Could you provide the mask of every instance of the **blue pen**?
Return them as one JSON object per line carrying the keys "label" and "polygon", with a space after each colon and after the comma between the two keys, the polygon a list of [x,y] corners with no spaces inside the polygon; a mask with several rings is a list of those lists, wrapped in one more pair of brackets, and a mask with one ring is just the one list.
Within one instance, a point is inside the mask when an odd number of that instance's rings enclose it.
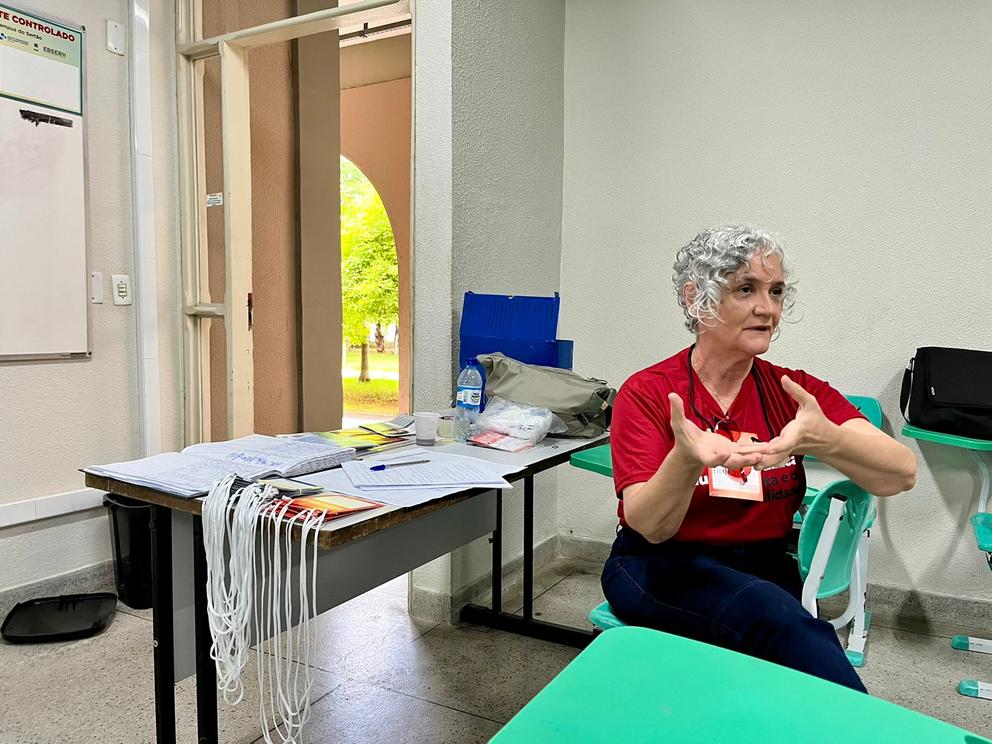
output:
{"label": "blue pen", "polygon": [[420,460],[394,463],[384,463],[371,466],[369,471],[383,471],[388,468],[401,467],[399,466],[421,464],[431,462],[427,459]]}

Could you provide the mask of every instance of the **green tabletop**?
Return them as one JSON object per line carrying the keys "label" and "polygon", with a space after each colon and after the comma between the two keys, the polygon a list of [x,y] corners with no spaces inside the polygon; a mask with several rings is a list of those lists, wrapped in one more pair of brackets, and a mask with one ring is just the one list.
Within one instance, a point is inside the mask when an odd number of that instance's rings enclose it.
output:
{"label": "green tabletop", "polygon": [[535,697],[492,739],[493,744],[530,743],[652,742],[762,744],[801,742],[805,744],[875,744],[886,741],[968,744],[992,744],[989,740],[908,709],[769,662],[662,632],[638,627],[622,627],[605,631]]}
{"label": "green tabletop", "polygon": [[604,445],[584,450],[571,455],[570,461],[573,466],[591,471],[605,476],[612,477],[613,473],[611,455],[611,448],[609,444]]}
{"label": "green tabletop", "polygon": [[980,451],[992,451],[992,440],[979,439],[936,432],[914,426],[910,424],[905,424],[902,429],[902,434],[908,437],[968,449]]}

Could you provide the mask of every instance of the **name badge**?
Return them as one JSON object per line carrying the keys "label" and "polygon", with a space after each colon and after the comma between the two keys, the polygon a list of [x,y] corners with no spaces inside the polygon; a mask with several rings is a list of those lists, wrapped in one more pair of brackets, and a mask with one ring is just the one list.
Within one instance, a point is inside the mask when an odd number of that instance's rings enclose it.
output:
{"label": "name badge", "polygon": [[[746,466],[739,469],[730,469],[720,466],[707,468],[707,476],[709,494],[714,497],[731,498],[760,502],[764,500],[762,480],[762,472],[750,466]],[[739,441],[751,441],[754,434],[743,432]]]}

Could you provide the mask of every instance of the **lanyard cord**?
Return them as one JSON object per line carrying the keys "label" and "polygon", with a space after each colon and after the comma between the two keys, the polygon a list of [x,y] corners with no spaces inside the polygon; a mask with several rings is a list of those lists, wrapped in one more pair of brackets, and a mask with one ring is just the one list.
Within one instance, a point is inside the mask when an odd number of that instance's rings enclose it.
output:
{"label": "lanyard cord", "polygon": [[[215,483],[203,503],[203,532],[207,566],[207,605],[212,644],[210,654],[216,665],[219,688],[228,704],[239,703],[245,692],[240,676],[248,661],[251,641],[258,643],[255,654],[261,730],[265,743],[274,744],[276,736],[284,744],[301,741],[303,727],[310,717],[310,698],[318,670],[309,663],[312,646],[310,619],[316,615],[318,535],[327,514],[323,511],[305,510],[290,514],[290,502],[278,500],[275,488],[253,484],[240,487],[232,474]],[[300,530],[299,547],[291,537],[294,527]]]}
{"label": "lanyard cord", "polygon": [[[695,344],[693,344],[689,350],[687,365],[689,384],[689,403],[692,410],[700,420],[705,422],[710,431],[715,431],[718,420],[704,415],[697,408],[694,402],[694,372],[691,362]],[[766,404],[761,383],[753,362],[750,372],[754,379],[764,420],[769,434],[769,440],[776,437],[768,417]]]}

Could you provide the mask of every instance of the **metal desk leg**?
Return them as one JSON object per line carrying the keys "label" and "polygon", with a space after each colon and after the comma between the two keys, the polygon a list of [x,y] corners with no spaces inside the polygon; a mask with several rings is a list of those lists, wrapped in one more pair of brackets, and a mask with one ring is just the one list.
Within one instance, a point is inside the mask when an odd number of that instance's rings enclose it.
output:
{"label": "metal desk leg", "polygon": [[491,608],[470,604],[461,609],[460,621],[475,624],[579,648],[587,646],[593,639],[593,632],[539,620],[533,619],[533,533],[534,507],[533,476],[527,476],[524,480],[525,485],[524,500],[524,531],[523,576],[524,602],[523,617],[502,611],[500,600],[502,560],[501,549],[501,498],[497,498],[496,528],[493,534],[493,555],[492,572],[493,596]]}
{"label": "metal desk leg", "polygon": [[494,612],[501,612],[502,572],[502,541],[501,537],[502,525],[502,490],[495,490],[495,528],[491,537],[492,550],[491,595],[491,605]]}
{"label": "metal desk leg", "polygon": [[149,524],[152,546],[153,620],[153,644],[156,739],[158,744],[176,744],[175,696],[174,679],[175,675],[174,656],[172,564],[171,510],[163,506],[152,505]]}
{"label": "metal desk leg", "polygon": [[206,592],[207,570],[202,531],[202,519],[197,515],[193,520],[193,541],[194,559],[193,564],[196,671],[197,723],[198,744],[216,744],[218,740],[218,716],[216,670],[215,664],[210,656],[211,638],[208,621]]}
{"label": "metal desk leg", "polygon": [[533,617],[533,575],[534,571],[533,560],[534,485],[533,476],[524,477],[523,517],[523,618],[530,621]]}

